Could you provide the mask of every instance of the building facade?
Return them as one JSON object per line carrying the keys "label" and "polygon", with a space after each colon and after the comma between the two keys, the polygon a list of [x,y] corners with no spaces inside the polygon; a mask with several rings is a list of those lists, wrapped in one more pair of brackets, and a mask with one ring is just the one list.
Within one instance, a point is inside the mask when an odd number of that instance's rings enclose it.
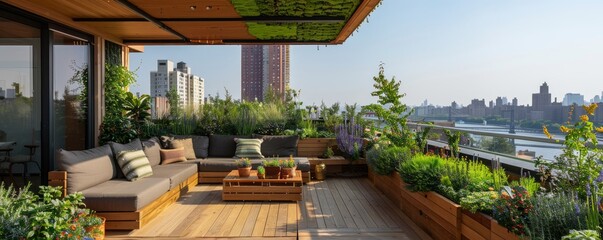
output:
{"label": "building facade", "polygon": [[170,112],[165,110],[170,108],[163,103],[158,103],[157,101],[166,97],[171,90],[175,89],[179,98],[179,107],[190,108],[196,110],[200,105],[204,104],[204,79],[191,73],[191,68],[187,66],[185,62],[181,62],[177,63],[175,68],[173,62],[169,60],[157,60],[157,71],[152,71],[150,74],[150,94],[152,98],[152,116],[156,118],[164,116],[164,114]]}
{"label": "building facade", "polygon": [[241,48],[241,92],[242,100],[247,101],[263,101],[270,88],[277,96],[284,100],[290,79],[289,74],[290,70],[289,65],[289,45],[243,45]]}

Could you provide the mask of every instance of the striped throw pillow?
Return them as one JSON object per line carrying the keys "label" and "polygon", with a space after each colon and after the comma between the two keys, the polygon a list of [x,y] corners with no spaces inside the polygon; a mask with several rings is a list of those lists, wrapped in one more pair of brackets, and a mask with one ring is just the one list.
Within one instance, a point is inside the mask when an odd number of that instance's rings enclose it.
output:
{"label": "striped throw pillow", "polygon": [[135,151],[124,151],[120,152],[117,158],[117,162],[126,178],[131,181],[135,181],[138,179],[150,176],[153,174],[152,169],[150,163],[143,150],[139,150]]}
{"label": "striped throw pillow", "polygon": [[261,153],[261,143],[264,141],[261,139],[248,139],[236,138],[234,139],[237,144],[234,158],[264,158],[264,157]]}

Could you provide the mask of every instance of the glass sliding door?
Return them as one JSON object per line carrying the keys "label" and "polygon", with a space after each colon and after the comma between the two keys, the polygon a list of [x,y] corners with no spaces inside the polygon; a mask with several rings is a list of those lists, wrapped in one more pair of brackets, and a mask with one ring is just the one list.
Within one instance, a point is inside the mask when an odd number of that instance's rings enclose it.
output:
{"label": "glass sliding door", "polygon": [[53,97],[53,110],[54,118],[52,130],[52,149],[81,150],[86,148],[88,109],[88,101],[90,69],[90,46],[88,41],[62,32],[51,29],[52,55]]}
{"label": "glass sliding door", "polygon": [[[10,165],[11,169],[2,173],[4,175],[13,175],[18,184],[22,185],[21,178],[24,182],[31,181],[35,185],[40,185],[40,177],[30,177],[40,173],[40,153],[41,109],[41,47],[40,29],[11,20],[0,16],[0,143],[4,151],[0,151],[0,159],[6,168]],[[29,171],[25,173],[25,165]]]}

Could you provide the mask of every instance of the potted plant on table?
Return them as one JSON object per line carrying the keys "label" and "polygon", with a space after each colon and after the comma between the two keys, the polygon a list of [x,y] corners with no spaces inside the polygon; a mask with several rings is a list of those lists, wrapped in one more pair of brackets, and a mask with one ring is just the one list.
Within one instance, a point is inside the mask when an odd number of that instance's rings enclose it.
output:
{"label": "potted plant on table", "polygon": [[265,170],[265,177],[268,179],[278,179],[281,172],[281,167],[278,160],[274,159],[275,160],[267,161],[269,160],[264,160],[262,164],[264,166]]}
{"label": "potted plant on table", "polygon": [[282,160],[279,162],[281,166],[281,178],[290,178],[295,177],[296,171],[296,165],[294,160],[292,156],[290,156],[289,159],[285,160]]}
{"label": "potted plant on table", "polygon": [[242,158],[238,160],[235,160],[236,163],[238,168],[239,177],[248,177],[250,176],[251,166],[251,161],[248,159],[250,158]]}
{"label": "potted plant on table", "polygon": [[265,169],[263,166],[258,166],[257,169],[257,175],[258,179],[264,179],[265,177],[266,170]]}

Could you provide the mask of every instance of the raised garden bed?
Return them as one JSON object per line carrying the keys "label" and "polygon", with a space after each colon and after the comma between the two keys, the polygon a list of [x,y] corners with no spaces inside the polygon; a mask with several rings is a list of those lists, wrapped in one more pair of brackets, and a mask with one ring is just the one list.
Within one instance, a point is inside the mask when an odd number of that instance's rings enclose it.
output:
{"label": "raised garden bed", "polygon": [[474,214],[461,209],[460,205],[455,203],[435,192],[412,192],[406,189],[406,185],[401,178],[399,173],[395,172],[388,176],[379,175],[369,169],[369,178],[376,188],[385,194],[394,204],[398,205],[409,218],[429,235],[434,239],[490,239],[494,240],[507,239],[520,239],[515,234],[511,233],[505,228],[501,226],[491,217],[481,213]]}

